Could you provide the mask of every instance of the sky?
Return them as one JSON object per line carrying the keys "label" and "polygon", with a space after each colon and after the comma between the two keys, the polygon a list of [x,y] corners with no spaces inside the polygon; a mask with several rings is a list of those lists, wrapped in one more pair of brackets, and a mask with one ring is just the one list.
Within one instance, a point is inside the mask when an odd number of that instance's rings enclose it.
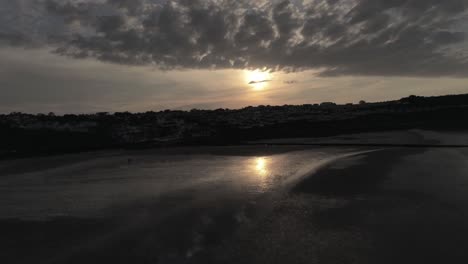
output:
{"label": "sky", "polygon": [[468,0],[292,0],[288,1],[236,0],[9,0],[0,2],[0,114],[16,111],[35,113],[82,113],[126,111],[135,112],[170,109],[192,109],[239,108],[251,105],[275,105],[317,103],[328,101],[340,103],[355,103],[361,100],[378,101],[398,99],[412,94],[429,96],[449,94],[468,93]]}

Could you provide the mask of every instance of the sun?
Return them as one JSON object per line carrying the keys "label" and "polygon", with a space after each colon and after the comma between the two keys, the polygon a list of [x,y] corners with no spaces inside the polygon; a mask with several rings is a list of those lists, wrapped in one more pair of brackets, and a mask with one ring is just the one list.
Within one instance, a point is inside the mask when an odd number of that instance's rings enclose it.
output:
{"label": "sun", "polygon": [[268,71],[257,70],[259,69],[256,70],[250,71],[245,71],[245,79],[248,84],[255,90],[262,90],[266,88],[268,84],[271,80],[271,73]]}

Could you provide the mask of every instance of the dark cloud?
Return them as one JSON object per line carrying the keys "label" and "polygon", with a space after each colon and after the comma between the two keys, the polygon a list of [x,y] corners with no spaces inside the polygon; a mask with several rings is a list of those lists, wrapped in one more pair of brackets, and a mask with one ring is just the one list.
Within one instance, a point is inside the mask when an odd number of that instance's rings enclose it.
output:
{"label": "dark cloud", "polygon": [[[269,68],[274,70],[295,71],[314,68],[321,70],[322,75],[448,76],[468,76],[468,67],[466,35],[468,0],[331,0],[293,1],[177,0],[170,1],[154,0],[36,0],[37,17],[43,20],[62,21],[62,28],[41,27],[47,45],[54,46],[57,53],[78,58],[90,57],[109,62],[125,64],[148,64],[165,69],[180,68]],[[11,45],[19,45],[33,39],[30,32],[38,32],[37,28],[14,28],[12,21],[3,24],[5,29],[0,31],[0,40]]]}
{"label": "dark cloud", "polygon": [[258,84],[267,82],[271,82],[273,80],[261,80],[259,81],[251,81],[247,84]]}

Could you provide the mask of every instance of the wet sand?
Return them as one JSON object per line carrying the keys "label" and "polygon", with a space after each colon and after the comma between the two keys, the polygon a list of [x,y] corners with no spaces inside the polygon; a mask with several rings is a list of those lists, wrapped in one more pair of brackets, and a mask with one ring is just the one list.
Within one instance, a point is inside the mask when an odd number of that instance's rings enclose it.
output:
{"label": "wet sand", "polygon": [[276,202],[272,211],[256,224],[254,228],[246,231],[231,252],[238,257],[234,262],[243,263],[462,263],[468,262],[468,177],[467,150],[439,149],[392,149],[341,159],[328,165],[306,178],[292,189],[289,194]]}
{"label": "wet sand", "polygon": [[[199,185],[179,191],[168,192],[156,197],[139,200],[128,206],[108,209],[105,215],[98,217],[56,217],[38,220],[28,219],[0,219],[0,249],[0,258],[9,263],[257,263],[466,263],[468,259],[468,167],[468,149],[391,148],[372,152],[342,156],[336,159],[323,160],[319,167],[309,167],[306,173],[289,184],[280,184],[296,173],[282,173],[282,178],[274,173],[284,169],[277,167],[268,173],[272,178],[264,192],[250,196],[242,190],[247,187],[225,188],[226,182],[221,185]],[[293,155],[297,155],[288,151],[280,155]],[[244,153],[247,160],[250,153]]]}

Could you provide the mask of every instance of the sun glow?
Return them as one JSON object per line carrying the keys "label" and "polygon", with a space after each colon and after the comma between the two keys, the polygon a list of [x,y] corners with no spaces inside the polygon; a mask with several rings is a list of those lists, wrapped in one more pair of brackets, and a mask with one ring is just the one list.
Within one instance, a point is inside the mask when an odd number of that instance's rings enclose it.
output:
{"label": "sun glow", "polygon": [[245,71],[245,78],[247,83],[255,90],[262,90],[266,88],[272,77],[270,72],[269,71],[255,70],[253,71]]}

